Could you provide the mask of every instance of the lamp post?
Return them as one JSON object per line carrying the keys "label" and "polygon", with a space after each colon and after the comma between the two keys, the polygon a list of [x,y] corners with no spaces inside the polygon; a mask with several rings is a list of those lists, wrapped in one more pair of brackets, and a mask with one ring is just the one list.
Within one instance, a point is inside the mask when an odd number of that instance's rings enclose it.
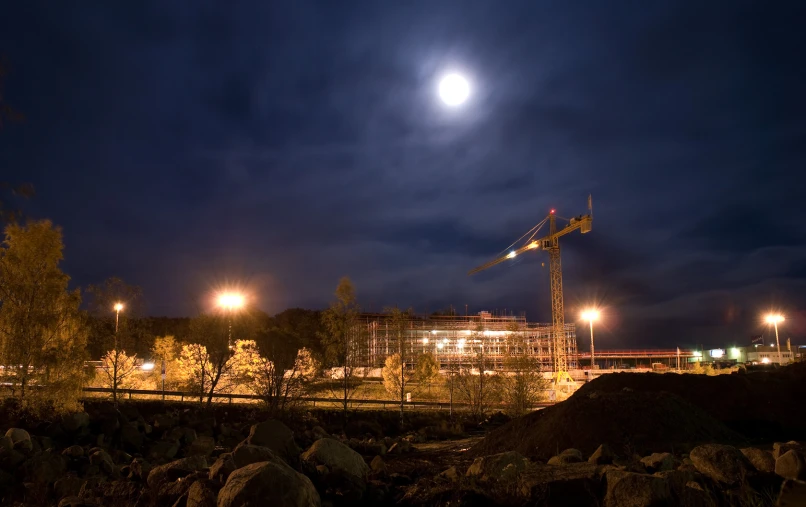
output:
{"label": "lamp post", "polygon": [[778,355],[779,363],[781,365],[783,365],[778,332],[778,323],[784,321],[785,319],[782,315],[778,314],[770,314],[766,316],[766,322],[774,325]]}
{"label": "lamp post", "polygon": [[594,350],[594,341],[593,326],[593,322],[599,318],[599,312],[594,309],[583,311],[582,316],[583,319],[588,321],[590,330],[591,346],[591,376],[593,375],[593,371],[595,363]]}
{"label": "lamp post", "polygon": [[219,295],[218,300],[218,306],[228,312],[228,347],[232,347],[231,337],[232,327],[232,312],[244,306],[244,296],[237,293],[226,292]]}
{"label": "lamp post", "polygon": [[114,305],[114,309],[116,313],[115,328],[115,335],[117,335],[119,323],[119,315],[124,306],[122,303],[117,303]]}
{"label": "lamp post", "polygon": [[116,407],[117,405],[117,395],[118,371],[120,351],[118,349],[118,340],[119,316],[124,307],[123,303],[117,302],[114,306],[116,316],[115,321],[114,346],[113,366],[113,376],[112,380],[113,388],[113,399]]}

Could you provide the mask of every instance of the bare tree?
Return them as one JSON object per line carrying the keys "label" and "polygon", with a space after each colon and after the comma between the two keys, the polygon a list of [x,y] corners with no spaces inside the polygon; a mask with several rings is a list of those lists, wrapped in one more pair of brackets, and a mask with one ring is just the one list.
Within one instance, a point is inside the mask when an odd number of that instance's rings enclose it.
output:
{"label": "bare tree", "polygon": [[477,418],[481,418],[491,403],[498,395],[498,389],[499,379],[497,375],[488,375],[487,373],[493,366],[482,345],[475,351],[471,350],[469,357],[470,368],[463,367],[456,377],[456,389],[459,398],[468,404],[471,415]]}
{"label": "bare tree", "polygon": [[504,400],[508,406],[508,411],[513,415],[518,416],[529,412],[540,400],[549,383],[541,374],[539,360],[527,354],[511,354],[504,360],[504,370],[501,380],[501,384]]}
{"label": "bare tree", "polygon": [[360,308],[357,304],[354,287],[349,278],[343,277],[338,284],[335,294],[335,299],[322,316],[325,329],[322,338],[328,360],[341,368],[341,375],[339,393],[342,399],[343,411],[345,423],[347,416],[348,404],[361,382],[361,375],[366,373],[361,366],[361,357],[366,351],[367,332],[359,324],[358,320]]}
{"label": "bare tree", "polygon": [[124,351],[120,349],[114,349],[107,352],[101,359],[102,363],[103,381],[104,386],[108,387],[113,389],[113,399],[117,402],[117,390],[122,387],[127,380],[137,372],[137,359],[136,354],[129,355]]}
{"label": "bare tree", "polygon": [[308,349],[301,349],[296,352],[296,357],[288,357],[281,353],[269,352],[270,358],[260,352],[259,345],[250,341],[249,349],[245,350],[244,357],[241,363],[242,375],[252,392],[261,397],[270,413],[281,413],[292,407],[303,395],[306,389],[318,372],[318,365]]}
{"label": "bare tree", "polygon": [[394,364],[396,355],[396,366],[398,370],[394,376],[391,372],[383,371],[384,383],[387,387],[387,391],[391,387],[396,391],[392,394],[398,395],[401,422],[403,422],[405,395],[405,391],[407,386],[413,377],[412,370],[406,371],[406,364],[412,362],[410,357],[412,348],[405,337],[406,327],[410,320],[411,310],[403,311],[397,307],[389,307],[383,311],[389,315],[389,331],[393,334],[398,346],[398,350],[397,354],[387,358],[385,370],[390,369],[390,358]]}
{"label": "bare tree", "polygon": [[200,404],[207,396],[207,407],[211,406],[214,394],[231,390],[236,383],[230,381],[238,371],[238,363],[242,360],[239,354],[244,348],[241,344],[249,340],[237,339],[233,337],[252,338],[254,331],[252,316],[245,311],[234,318],[219,314],[202,314],[194,318],[190,327],[191,343],[183,346],[178,362],[184,377],[200,390]]}

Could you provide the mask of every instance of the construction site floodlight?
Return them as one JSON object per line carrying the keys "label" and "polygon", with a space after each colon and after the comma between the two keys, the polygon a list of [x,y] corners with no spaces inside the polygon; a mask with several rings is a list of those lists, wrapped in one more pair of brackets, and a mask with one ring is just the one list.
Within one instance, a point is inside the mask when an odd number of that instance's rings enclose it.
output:
{"label": "construction site floodlight", "polygon": [[437,346],[437,348],[441,350],[444,346],[443,343],[438,343]]}
{"label": "construction site floodlight", "polygon": [[422,339],[424,345],[427,345],[429,342],[429,340],[426,336],[424,339],[423,337],[423,341]]}
{"label": "construction site floodlight", "polygon": [[583,320],[590,321],[594,321],[598,320],[600,315],[599,311],[594,309],[589,309],[591,310],[586,310],[582,312],[581,316]]}
{"label": "construction site floodlight", "polygon": [[114,310],[117,312],[119,312],[123,310],[124,306],[122,303],[119,302],[114,305]]}
{"label": "construction site floodlight", "polygon": [[516,257],[517,253],[513,250],[512,252],[511,250],[507,256],[507,258],[511,258],[509,259]]}
{"label": "construction site floodlight", "polygon": [[765,319],[767,323],[772,324],[776,324],[784,321],[785,320],[784,316],[783,316],[779,314],[768,314]]}
{"label": "construction site floodlight", "polygon": [[448,344],[449,341],[448,338],[444,338],[443,341],[444,344]]}
{"label": "construction site floodlight", "polygon": [[225,293],[221,293],[218,297],[218,305],[223,308],[230,310],[238,309],[244,307],[245,299],[243,295],[236,293],[227,292]]}

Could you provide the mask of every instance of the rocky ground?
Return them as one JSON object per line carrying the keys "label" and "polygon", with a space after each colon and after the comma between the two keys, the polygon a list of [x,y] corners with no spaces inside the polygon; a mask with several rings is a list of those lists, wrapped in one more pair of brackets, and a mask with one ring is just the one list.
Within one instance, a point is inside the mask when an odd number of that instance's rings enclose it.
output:
{"label": "rocky ground", "polygon": [[[632,374],[593,381],[562,403],[514,421],[498,413],[479,425],[437,414],[408,413],[402,425],[396,412],[354,413],[346,424],[338,411],[303,412],[283,421],[270,419],[252,408],[219,405],[210,410],[189,404],[90,402],[83,412],[43,421],[14,415],[13,409],[0,412],[7,431],[0,441],[0,505],[117,506],[255,506],[438,505],[723,506],[806,505],[806,448],[801,441],[766,441],[770,435],[802,436],[801,404],[762,413],[752,406],[767,406],[758,400],[741,411],[723,400],[711,404],[673,382],[691,383],[690,376]],[[776,403],[803,388],[800,370],[789,369],[772,377],[733,376],[731,381],[700,376],[693,379],[700,394],[722,390],[724,382],[735,382],[734,389],[755,390],[754,382],[780,389],[770,396]],[[742,430],[750,420],[763,420],[764,429],[754,434]],[[645,387],[661,383],[668,388],[653,392]]]}

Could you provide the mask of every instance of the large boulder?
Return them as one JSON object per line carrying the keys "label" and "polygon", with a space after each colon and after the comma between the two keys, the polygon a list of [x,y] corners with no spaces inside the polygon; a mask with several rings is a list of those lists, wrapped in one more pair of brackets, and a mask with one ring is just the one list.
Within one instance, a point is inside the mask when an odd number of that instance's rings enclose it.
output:
{"label": "large boulder", "polygon": [[648,473],[652,473],[672,470],[674,467],[674,458],[672,454],[668,453],[654,453],[649,456],[642,458],[641,461]]}
{"label": "large boulder", "polygon": [[70,458],[81,458],[84,454],[84,448],[78,445],[73,445],[66,448],[62,451],[62,454]]}
{"label": "large boulder", "polygon": [[72,475],[67,475],[62,477],[54,482],[54,492],[59,499],[67,496],[77,496],[86,480]]}
{"label": "large boulder", "polygon": [[740,485],[748,475],[752,475],[754,471],[753,465],[739,450],[731,446],[715,444],[707,444],[696,447],[690,451],[689,457],[698,471],[715,481],[731,486]]}
{"label": "large boulder", "polygon": [[253,425],[250,430],[250,432],[244,443],[251,445],[270,448],[274,453],[282,458],[288,463],[294,463],[297,459],[301,451],[295,442],[292,431],[285,425],[281,422],[276,420],[269,420]]}
{"label": "large boulder", "polygon": [[776,506],[783,507],[793,507],[806,505],[806,481],[789,480],[785,480],[782,485]]}
{"label": "large boulder", "polygon": [[754,467],[758,471],[764,473],[773,473],[775,468],[775,460],[770,452],[755,448],[745,448],[740,450]]}
{"label": "large boulder", "polygon": [[336,440],[329,438],[324,438],[313,443],[310,448],[301,455],[302,460],[315,466],[320,465],[325,465],[331,470],[341,470],[360,479],[366,479],[369,469],[362,456],[347,446]]}
{"label": "large boulder", "polygon": [[188,446],[185,453],[187,456],[198,455],[202,455],[207,456],[211,454],[215,448],[216,445],[215,440],[212,436],[202,435],[193,440]]}
{"label": "large boulder", "polygon": [[601,466],[584,462],[560,466],[532,463],[521,473],[518,480],[519,492],[524,499],[528,499],[528,505],[600,505],[599,497],[603,475],[610,466]]}
{"label": "large boulder", "polygon": [[466,476],[476,476],[482,480],[486,480],[490,479],[495,480],[514,479],[525,469],[528,464],[528,460],[518,453],[513,451],[498,454],[477,458],[474,461],[467,471]]}
{"label": "large boulder", "polygon": [[162,441],[153,442],[149,448],[148,453],[148,458],[157,461],[164,461],[173,459],[179,451],[179,443],[174,440],[168,440]]}
{"label": "large boulder", "polygon": [[311,482],[308,478],[292,469],[286,464],[279,460],[250,464],[231,473],[226,484],[218,493],[217,507],[232,507],[266,505],[274,507],[321,507],[321,500],[319,495]]}
{"label": "large boulder", "polygon": [[40,485],[45,485],[54,482],[66,473],[67,467],[67,458],[57,453],[44,452],[36,455],[27,460],[23,465],[22,469],[27,482],[31,482]]}
{"label": "large boulder", "polygon": [[650,507],[666,505],[672,505],[672,497],[670,488],[668,483],[664,478],[651,475],[615,470],[608,470],[605,475],[607,488],[604,503],[605,507]]}
{"label": "large boulder", "polygon": [[92,465],[96,465],[101,471],[108,475],[113,474],[115,469],[114,463],[112,457],[104,450],[100,449],[90,453],[89,460]]}
{"label": "large boulder", "polygon": [[236,469],[241,468],[247,465],[259,462],[270,461],[275,461],[280,459],[270,448],[254,445],[245,444],[241,443],[235,448],[231,454],[232,460],[234,463]]}
{"label": "large boulder", "polygon": [[582,454],[579,450],[571,448],[565,450],[559,454],[549,459],[548,464],[551,465],[563,465],[571,463],[576,463],[584,461]]}
{"label": "large boulder", "polygon": [[616,456],[611,449],[608,444],[601,444],[588,459],[589,463],[598,465],[611,464],[613,460]]}
{"label": "large boulder", "polygon": [[26,430],[19,428],[10,428],[5,435],[7,437],[11,440],[13,448],[17,450],[26,451],[31,451],[33,448],[33,443],[29,434]]}
{"label": "large boulder", "polygon": [[186,507],[217,507],[217,489],[212,481],[202,479],[194,482],[188,490],[187,495]]}
{"label": "large boulder", "polygon": [[783,443],[777,442],[773,444],[773,458],[776,460],[781,456],[790,450],[794,449],[802,451],[804,450],[802,445],[795,441],[788,441],[790,442]]}
{"label": "large boulder", "polygon": [[138,452],[142,447],[144,440],[143,434],[141,434],[136,425],[130,423],[126,423],[121,426],[120,433],[120,439],[121,443],[125,449],[131,452]]}
{"label": "large boulder", "polygon": [[154,467],[147,476],[147,485],[153,490],[158,491],[160,487],[164,484],[186,476],[196,471],[208,468],[205,456],[193,456],[174,461],[160,466]]}
{"label": "large boulder", "polygon": [[141,458],[135,458],[131,463],[129,467],[130,473],[130,478],[136,479],[145,482],[152,469],[152,465],[143,459]]}
{"label": "large boulder", "polygon": [[210,468],[208,477],[211,480],[217,481],[224,484],[230,474],[237,469],[231,453],[222,453],[217,459]]}
{"label": "large boulder", "polygon": [[75,412],[77,413],[65,414],[62,418],[61,425],[64,430],[73,433],[77,432],[89,426],[90,422],[89,414],[85,412]]}
{"label": "large boulder", "polygon": [[775,462],[775,473],[780,476],[786,479],[801,480],[806,480],[806,460],[804,460],[804,456],[796,449],[791,449],[779,457]]}

